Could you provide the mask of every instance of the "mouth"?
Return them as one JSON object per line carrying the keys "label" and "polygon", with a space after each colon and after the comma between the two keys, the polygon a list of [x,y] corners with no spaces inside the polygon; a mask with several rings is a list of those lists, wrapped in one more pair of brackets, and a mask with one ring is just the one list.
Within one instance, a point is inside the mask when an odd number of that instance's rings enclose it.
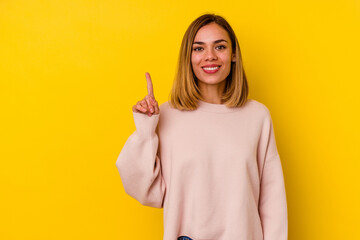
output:
{"label": "mouth", "polygon": [[219,69],[221,66],[222,65],[213,65],[215,66],[210,66],[202,67],[203,71],[206,73],[213,74],[211,73],[216,73]]}

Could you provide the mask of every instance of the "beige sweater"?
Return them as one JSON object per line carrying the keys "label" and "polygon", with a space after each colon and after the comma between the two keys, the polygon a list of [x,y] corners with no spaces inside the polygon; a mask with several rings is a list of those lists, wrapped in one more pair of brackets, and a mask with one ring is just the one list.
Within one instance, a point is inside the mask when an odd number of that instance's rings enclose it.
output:
{"label": "beige sweater", "polygon": [[164,240],[175,240],[182,235],[197,240],[286,240],[288,233],[287,204],[281,161],[277,149],[271,116],[267,107],[258,101],[250,99],[240,108],[229,108],[221,104],[215,104],[199,101],[199,107],[193,111],[182,111],[172,108],[167,101],[160,105],[160,114],[150,116],[140,113],[133,113],[136,130],[130,135],[122,149],[116,163],[126,193],[139,201],[142,205],[164,209]]}

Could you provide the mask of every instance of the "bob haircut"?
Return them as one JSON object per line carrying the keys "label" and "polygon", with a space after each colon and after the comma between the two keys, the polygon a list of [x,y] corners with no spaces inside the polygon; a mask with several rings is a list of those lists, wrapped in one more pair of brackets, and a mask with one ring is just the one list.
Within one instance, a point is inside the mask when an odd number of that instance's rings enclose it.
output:
{"label": "bob haircut", "polygon": [[204,26],[214,22],[226,30],[231,40],[232,53],[235,53],[236,61],[231,63],[231,69],[226,81],[225,88],[221,98],[222,102],[228,107],[241,107],[247,100],[249,90],[245,72],[243,68],[241,53],[239,44],[236,36],[233,30],[227,21],[221,16],[213,14],[204,14],[193,21],[188,28],[185,33],[182,40],[177,67],[177,71],[169,98],[169,102],[172,107],[181,110],[195,110],[198,106],[198,100],[204,100],[201,96],[199,88],[197,84],[197,79],[193,71],[191,62],[192,46],[196,35],[199,29]]}

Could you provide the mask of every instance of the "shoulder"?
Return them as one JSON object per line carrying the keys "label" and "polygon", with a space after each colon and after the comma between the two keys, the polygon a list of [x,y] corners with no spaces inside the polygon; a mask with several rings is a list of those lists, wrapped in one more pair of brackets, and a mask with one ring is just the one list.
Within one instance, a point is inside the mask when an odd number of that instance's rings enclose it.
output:
{"label": "shoulder", "polygon": [[256,122],[262,127],[271,125],[272,123],[272,118],[270,110],[265,104],[259,101],[253,99],[249,99],[248,105],[251,113],[250,114],[252,119],[257,120]]}
{"label": "shoulder", "polygon": [[161,103],[159,106],[160,112],[162,115],[169,114],[171,112],[172,108],[169,102],[170,101],[168,101]]}
{"label": "shoulder", "polygon": [[254,99],[248,99],[246,104],[250,109],[258,114],[259,114],[265,117],[268,116],[270,116],[270,111],[268,107],[263,103]]}
{"label": "shoulder", "polygon": [[164,102],[159,105],[160,112],[167,113],[177,114],[185,112],[186,111],[182,111],[175,108],[171,105],[169,100]]}
{"label": "shoulder", "polygon": [[169,101],[167,101],[162,103],[159,105],[159,107],[160,111],[164,109],[164,110],[169,108],[170,106]]}
{"label": "shoulder", "polygon": [[176,109],[172,108],[169,102],[170,101],[166,101],[162,103],[159,106],[160,113],[160,117],[163,119],[167,119],[171,118],[176,115],[179,115],[175,113],[177,113]]}

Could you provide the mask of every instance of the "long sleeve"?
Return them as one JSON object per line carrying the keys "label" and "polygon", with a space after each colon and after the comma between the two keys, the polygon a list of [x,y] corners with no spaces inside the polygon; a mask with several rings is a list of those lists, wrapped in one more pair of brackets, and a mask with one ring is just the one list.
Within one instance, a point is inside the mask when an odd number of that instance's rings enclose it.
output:
{"label": "long sleeve", "polygon": [[125,143],[120,153],[116,162],[116,166],[118,170],[126,193],[136,199],[143,205],[158,208],[163,208],[163,201],[166,188],[164,179],[163,179],[160,159],[158,153],[159,139],[156,130],[160,114],[154,114],[150,117],[145,114],[133,112],[133,114],[136,130],[129,137]]}
{"label": "long sleeve", "polygon": [[260,143],[260,152],[264,159],[262,167],[260,187],[259,212],[263,228],[264,240],[288,240],[288,227],[287,208],[287,204],[284,180],[280,157],[277,150],[272,120],[269,111],[265,119],[262,136],[262,139]]}

